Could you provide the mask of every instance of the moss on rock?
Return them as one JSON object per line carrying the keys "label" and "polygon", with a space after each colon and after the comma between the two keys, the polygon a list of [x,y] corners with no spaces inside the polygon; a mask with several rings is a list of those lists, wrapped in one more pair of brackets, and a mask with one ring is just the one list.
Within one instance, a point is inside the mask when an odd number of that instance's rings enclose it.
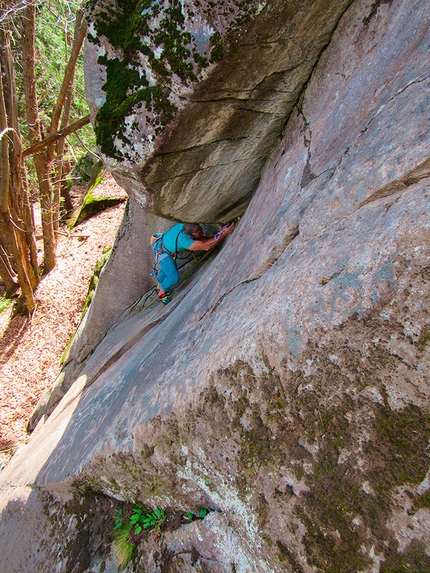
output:
{"label": "moss on rock", "polygon": [[221,61],[225,54],[225,41],[216,27],[217,18],[221,16],[230,22],[230,32],[241,26],[260,9],[259,3],[230,1],[225,9],[218,3],[208,3],[201,13],[208,23],[204,31],[195,31],[190,23],[195,16],[190,5],[174,0],[164,7],[159,2],[151,0],[117,0],[113,2],[92,0],[89,4],[89,16],[94,25],[95,32],[88,34],[88,40],[98,46],[103,46],[103,36],[115,51],[113,56],[110,52],[100,55],[98,62],[106,69],[106,81],[102,88],[106,94],[106,99],[96,115],[95,127],[96,139],[102,153],[119,161],[133,159],[126,148],[133,145],[130,136],[133,132],[140,141],[146,138],[136,124],[131,127],[126,125],[126,118],[137,112],[142,114],[142,108],[146,110],[145,122],[152,127],[155,136],[159,135],[174,117],[177,108],[170,91],[175,81],[187,86],[196,81],[210,64]]}

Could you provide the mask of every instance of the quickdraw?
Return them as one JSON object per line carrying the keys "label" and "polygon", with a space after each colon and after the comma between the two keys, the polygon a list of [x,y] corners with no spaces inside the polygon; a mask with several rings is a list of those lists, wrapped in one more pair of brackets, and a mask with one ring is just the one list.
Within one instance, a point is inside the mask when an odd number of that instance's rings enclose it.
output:
{"label": "quickdraw", "polygon": [[214,235],[214,239],[217,241],[219,240],[223,231],[227,229],[229,225],[225,225]]}
{"label": "quickdraw", "polygon": [[214,238],[217,242],[220,239],[222,232],[228,228],[231,224],[236,222],[241,218],[239,217],[238,217],[232,221],[232,222],[228,224],[223,226],[214,236]]}

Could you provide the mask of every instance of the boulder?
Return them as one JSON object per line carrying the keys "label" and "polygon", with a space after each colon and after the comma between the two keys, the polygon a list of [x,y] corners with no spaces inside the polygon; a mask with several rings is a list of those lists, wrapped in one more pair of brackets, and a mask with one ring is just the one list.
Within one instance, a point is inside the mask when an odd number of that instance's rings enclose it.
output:
{"label": "boulder", "polygon": [[[154,532],[137,537],[135,553],[127,571],[278,573],[426,571],[430,569],[429,452],[430,426],[429,403],[430,321],[428,312],[430,253],[429,232],[430,186],[428,101],[429,13],[419,0],[354,1],[343,14],[291,110],[286,111],[285,125],[261,171],[258,186],[234,233],[185,279],[169,305],[142,304],[123,314],[83,361],[77,379],[46,422],[38,427],[26,446],[0,476],[2,512],[0,566],[1,571],[115,571],[109,535],[117,508],[138,503],[179,515],[208,508],[207,517],[157,536]],[[133,223],[121,241],[131,238]]]}
{"label": "boulder", "polygon": [[243,213],[258,183],[262,168],[321,52],[328,43],[340,17],[352,0],[307,0],[301,3],[272,0],[267,2],[228,0],[221,2],[188,0],[172,6],[160,14],[159,3],[153,3],[137,15],[142,5],[138,1],[101,0],[90,3],[91,24],[86,49],[86,73],[87,97],[103,159],[119,183],[146,209],[162,217],[191,222],[226,222]]}

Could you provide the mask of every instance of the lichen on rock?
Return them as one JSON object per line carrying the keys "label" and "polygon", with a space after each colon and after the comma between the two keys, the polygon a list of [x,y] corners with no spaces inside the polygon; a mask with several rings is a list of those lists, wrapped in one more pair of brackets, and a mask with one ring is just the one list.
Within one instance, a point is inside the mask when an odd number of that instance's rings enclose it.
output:
{"label": "lichen on rock", "polygon": [[[256,3],[231,1],[218,3],[204,2],[161,2],[150,0],[134,0],[100,1],[92,0],[88,5],[88,16],[92,24],[88,37],[89,42],[98,46],[107,44],[98,57],[98,63],[105,68],[106,80],[102,88],[107,97],[95,116],[95,130],[97,141],[103,154],[119,161],[136,161],[137,155],[133,154],[132,149],[138,135],[144,147],[151,147],[154,141],[172,120],[181,106],[180,102],[198,79],[202,79],[206,68],[212,63],[221,60],[223,55],[222,40],[219,28],[225,33],[227,29],[244,22],[256,11]],[[142,130],[142,117],[146,127]],[[229,23],[227,28],[226,19],[227,14]]]}
{"label": "lichen on rock", "polygon": [[[187,104],[179,110],[151,159],[125,168],[126,161],[111,163],[130,188],[131,196],[115,247],[103,272],[85,322],[69,351],[66,368],[75,375],[65,397],[0,477],[2,506],[0,567],[26,571],[43,555],[52,557],[52,529],[44,516],[35,527],[20,528],[21,553],[12,552],[10,545],[27,514],[14,511],[17,496],[27,492],[25,507],[32,517],[40,515],[41,492],[48,492],[62,509],[73,492],[85,493],[93,503],[99,495],[176,513],[205,507],[211,510],[205,519],[165,533],[162,540],[142,541],[130,570],[209,571],[216,573],[315,573],[385,573],[429,570],[430,521],[429,500],[430,431],[429,240],[430,187],[428,97],[429,14],[420,0],[284,2],[272,1],[244,26],[228,46],[223,43],[223,60],[204,69],[207,78],[187,94]],[[243,214],[233,233],[183,280],[166,307],[135,279],[135,271],[150,260],[149,236],[169,223],[157,215],[186,220],[221,221],[236,212]],[[71,541],[81,535],[78,511],[66,530]],[[120,61],[121,53],[105,43],[107,61]],[[102,548],[106,568],[114,566],[107,545]],[[115,313],[119,291],[130,303]],[[58,531],[67,519],[67,509],[59,514]],[[100,565],[92,555],[86,573]]]}

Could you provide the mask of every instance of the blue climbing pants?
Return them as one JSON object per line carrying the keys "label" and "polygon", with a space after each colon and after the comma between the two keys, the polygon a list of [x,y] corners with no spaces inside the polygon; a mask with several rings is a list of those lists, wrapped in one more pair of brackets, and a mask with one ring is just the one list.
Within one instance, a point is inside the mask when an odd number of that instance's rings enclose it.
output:
{"label": "blue climbing pants", "polygon": [[163,253],[159,258],[160,271],[159,271],[157,279],[162,289],[166,292],[168,291],[179,282],[180,278],[174,259],[169,254]]}

